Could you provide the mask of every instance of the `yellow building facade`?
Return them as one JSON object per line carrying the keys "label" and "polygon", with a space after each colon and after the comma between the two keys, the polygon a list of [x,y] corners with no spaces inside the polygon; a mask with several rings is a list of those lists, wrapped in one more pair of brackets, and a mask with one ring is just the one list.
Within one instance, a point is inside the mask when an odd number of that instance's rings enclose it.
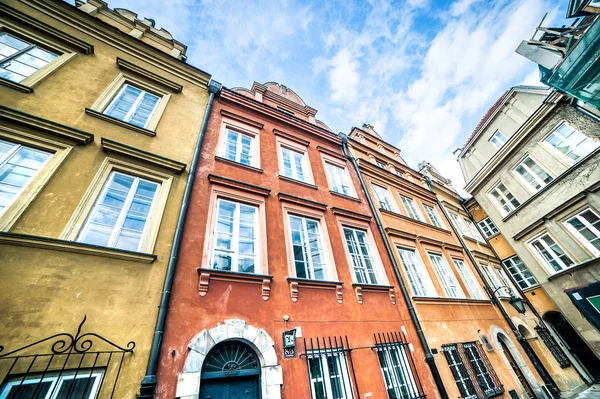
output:
{"label": "yellow building facade", "polygon": [[53,395],[77,392],[95,398],[134,398],[144,375],[154,331],[162,287],[190,165],[207,106],[210,75],[184,62],[186,47],[149,19],[139,19],[135,13],[121,9],[111,10],[104,1],[92,0],[74,7],[65,2],[46,0],[5,1],[0,4],[0,40],[3,50],[0,71],[0,269],[0,382],[0,396],[55,391]]}

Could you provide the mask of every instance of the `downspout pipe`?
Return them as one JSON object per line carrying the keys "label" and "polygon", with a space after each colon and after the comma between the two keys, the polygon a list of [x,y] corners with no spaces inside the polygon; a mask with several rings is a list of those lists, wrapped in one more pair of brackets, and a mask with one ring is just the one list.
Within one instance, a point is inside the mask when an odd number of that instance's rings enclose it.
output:
{"label": "downspout pipe", "polygon": [[[469,249],[460,233],[454,225],[445,208],[439,200],[436,194],[436,203],[441,210],[450,226],[458,239],[483,282],[486,290],[490,296],[492,301],[499,309],[503,317],[515,335],[525,352],[544,381],[545,384],[550,386],[553,391],[556,389],[556,386],[533,351],[533,350],[529,344],[522,336],[497,297],[495,295],[494,291],[487,281],[477,262]],[[433,191],[431,181],[426,175],[425,177],[431,191]],[[552,392],[553,397],[557,397],[556,392]]]}
{"label": "downspout pipe", "polygon": [[[533,349],[520,333],[517,337],[534,366],[544,381],[544,383],[550,387],[553,395],[559,397],[560,390],[551,376]],[[521,296],[528,304],[533,313],[540,321],[544,325],[543,321],[534,306],[530,304],[525,295],[525,294],[516,282],[510,273],[507,274],[509,278]],[[485,235],[483,234],[482,236],[496,258],[501,259]],[[463,209],[467,214],[473,223],[477,223],[473,219],[471,214],[465,205],[464,201],[461,201],[461,205]],[[503,306],[497,300],[497,305],[504,310]],[[533,358],[530,356],[530,352],[525,348],[525,344],[529,349]],[[509,316],[506,314],[505,318]],[[514,328],[512,327],[514,332]]]}
{"label": "downspout pipe", "polygon": [[422,328],[411,299],[395,258],[377,210],[371,197],[368,190],[357,162],[355,158],[349,154],[347,136],[343,133],[339,133],[339,136],[342,140],[342,146],[344,154],[351,162],[356,172],[362,188],[367,200],[377,226],[379,232],[383,239],[387,254],[392,264],[395,276],[398,281],[405,302],[408,308],[409,314],[414,325],[420,342],[425,354],[425,359],[429,367],[440,396],[443,399],[449,399],[448,395],[436,365],[434,357],[431,352],[426,338],[423,332]]}
{"label": "downspout pipe", "polygon": [[161,345],[167,317],[172,286],[173,284],[184,227],[188,211],[190,199],[206,130],[212,107],[215,96],[220,92],[222,86],[218,81],[211,80],[208,86],[209,97],[201,127],[194,150],[182,202],[174,235],[160,302],[158,314],[148,361],[146,373],[141,383],[140,392],[137,396],[138,399],[149,399],[153,398],[157,383],[156,374],[158,366]]}

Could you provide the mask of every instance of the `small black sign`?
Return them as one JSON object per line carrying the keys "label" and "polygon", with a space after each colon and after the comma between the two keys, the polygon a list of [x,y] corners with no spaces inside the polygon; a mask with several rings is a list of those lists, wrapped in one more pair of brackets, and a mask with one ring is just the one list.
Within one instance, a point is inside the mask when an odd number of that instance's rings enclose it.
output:
{"label": "small black sign", "polygon": [[296,358],[296,348],[295,350],[296,342],[296,328],[291,330],[285,331],[282,333],[284,358]]}

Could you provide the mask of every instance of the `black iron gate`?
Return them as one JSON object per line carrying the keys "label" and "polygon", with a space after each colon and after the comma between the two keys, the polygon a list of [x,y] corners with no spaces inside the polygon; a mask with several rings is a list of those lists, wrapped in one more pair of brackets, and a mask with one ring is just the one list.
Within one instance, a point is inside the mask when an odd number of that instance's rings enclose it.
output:
{"label": "black iron gate", "polygon": [[0,397],[7,397],[13,399],[48,398],[80,399],[113,398],[121,370],[126,354],[132,353],[136,343],[130,342],[123,348],[95,333],[82,333],[82,328],[86,320],[85,315],[74,336],[65,332],[56,334],[3,354],[4,347],[0,345]]}

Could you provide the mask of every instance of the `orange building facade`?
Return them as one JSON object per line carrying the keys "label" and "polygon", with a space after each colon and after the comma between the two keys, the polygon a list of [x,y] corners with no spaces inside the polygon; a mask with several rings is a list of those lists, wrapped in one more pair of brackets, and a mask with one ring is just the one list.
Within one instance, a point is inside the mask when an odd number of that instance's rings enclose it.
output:
{"label": "orange building facade", "polygon": [[156,398],[209,398],[217,392],[240,392],[241,397],[284,398],[370,398],[439,396],[424,360],[425,355],[402,298],[388,257],[353,167],[342,151],[341,139],[315,117],[316,110],[306,105],[293,91],[276,83],[254,84],[251,89],[223,89],[213,104],[187,217],[161,352]]}

